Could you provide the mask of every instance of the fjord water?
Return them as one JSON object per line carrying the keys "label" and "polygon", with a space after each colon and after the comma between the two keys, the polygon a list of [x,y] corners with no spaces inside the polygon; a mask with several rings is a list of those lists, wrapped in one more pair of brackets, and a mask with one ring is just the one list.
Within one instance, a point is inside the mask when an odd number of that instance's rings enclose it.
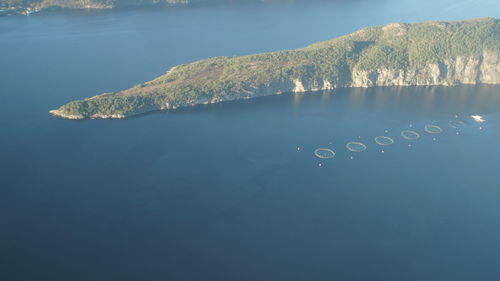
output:
{"label": "fjord water", "polygon": [[[343,1],[334,3],[216,7],[203,6],[118,11],[46,13],[28,17],[0,18],[0,280],[413,280],[498,280],[500,197],[500,86],[483,86],[344,89],[322,93],[290,94],[156,113],[123,120],[68,121],[48,116],[47,111],[71,100],[126,88],[159,75],[171,66],[217,55],[238,55],[298,47],[354,31],[360,27],[397,21],[448,20],[499,15],[499,4],[492,1]],[[351,153],[344,147],[348,141],[362,141],[369,148],[363,153]],[[320,146],[336,151],[334,159],[317,159],[312,152]],[[394,138],[394,146],[380,147],[372,140],[381,134]],[[405,128],[420,132],[422,138],[410,142],[399,135]],[[422,130],[427,123],[443,127],[443,134],[431,135]],[[477,124],[469,116],[473,114],[483,115],[487,122]],[[461,120],[467,125],[458,129],[449,126],[451,120]]]}

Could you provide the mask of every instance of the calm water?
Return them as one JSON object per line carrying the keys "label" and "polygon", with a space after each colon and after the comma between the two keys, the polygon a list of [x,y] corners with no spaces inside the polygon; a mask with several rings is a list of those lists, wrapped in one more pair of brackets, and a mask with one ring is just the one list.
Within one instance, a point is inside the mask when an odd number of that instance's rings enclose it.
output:
{"label": "calm water", "polygon": [[[0,18],[0,281],[60,280],[294,280],[499,280],[500,188],[500,86],[378,88],[277,96],[185,109],[172,113],[156,113],[124,120],[69,121],[51,117],[46,112],[72,99],[125,88],[159,75],[174,65],[216,55],[236,55],[299,47],[353,31],[360,27],[398,21],[447,20],[500,15],[498,1],[354,1],[346,3],[274,6],[199,7],[91,12],[46,13],[28,17]],[[320,160],[312,154],[317,147],[329,147],[338,154],[331,160]],[[344,148],[348,141],[363,141],[369,148],[363,153],[353,153]],[[378,147],[372,139],[380,134],[395,138],[394,146]],[[399,132],[410,128],[422,134],[418,141],[403,140]],[[442,126],[443,134],[429,135],[422,130],[427,123]],[[458,129],[449,126],[450,120],[462,120],[466,126]],[[470,114],[484,115],[486,123],[475,123]]]}

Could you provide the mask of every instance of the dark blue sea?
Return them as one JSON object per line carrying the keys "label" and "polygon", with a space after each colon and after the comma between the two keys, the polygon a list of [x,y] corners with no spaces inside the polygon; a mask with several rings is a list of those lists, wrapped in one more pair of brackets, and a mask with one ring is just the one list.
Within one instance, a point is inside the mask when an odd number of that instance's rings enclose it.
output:
{"label": "dark blue sea", "polygon": [[[27,17],[0,17],[0,281],[215,280],[220,281],[289,280],[404,281],[499,281],[500,277],[500,86],[486,85],[477,86],[344,89],[327,92],[288,94],[154,113],[122,120],[65,120],[49,116],[48,111],[72,100],[123,89],[159,76],[172,66],[214,56],[231,56],[302,47],[354,31],[362,27],[399,21],[450,20],[500,15],[498,1],[408,1],[383,0],[217,6],[162,7],[105,11],[66,11],[40,13]],[[316,148],[328,148],[336,153],[334,158],[324,160],[313,155]],[[345,145],[351,141],[365,143],[366,151],[350,152]],[[390,136],[395,144],[381,147],[373,139],[378,136]],[[403,130],[415,131],[421,137],[411,141],[400,136]],[[443,132],[434,135],[425,131],[425,125],[439,126]],[[480,115],[484,122],[477,122],[470,115]]]}

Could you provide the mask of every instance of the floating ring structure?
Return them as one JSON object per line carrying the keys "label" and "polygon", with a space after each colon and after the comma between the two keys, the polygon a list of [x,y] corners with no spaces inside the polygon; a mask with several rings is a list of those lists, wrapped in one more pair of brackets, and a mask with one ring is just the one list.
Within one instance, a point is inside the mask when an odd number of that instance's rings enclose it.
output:
{"label": "floating ring structure", "polygon": [[420,134],[414,131],[410,130],[403,130],[401,133],[401,135],[404,139],[409,140],[415,140],[420,138]]}
{"label": "floating ring structure", "polygon": [[383,146],[388,146],[394,144],[394,140],[391,138],[387,136],[378,136],[374,139],[377,144]]}
{"label": "floating ring structure", "polygon": [[317,148],[314,152],[315,156],[322,159],[330,159],[334,157],[335,156],[335,152],[333,150],[326,148]]}
{"label": "floating ring structure", "polygon": [[456,129],[460,129],[466,127],[466,123],[460,120],[452,120],[448,122],[450,126]]}
{"label": "floating ring structure", "polygon": [[346,144],[346,148],[351,151],[354,152],[362,152],[366,150],[367,149],[366,145],[360,142],[350,142]]}
{"label": "floating ring structure", "polygon": [[425,125],[424,129],[427,133],[434,134],[439,134],[443,132],[443,129],[441,127],[434,125],[427,124],[429,125]]}

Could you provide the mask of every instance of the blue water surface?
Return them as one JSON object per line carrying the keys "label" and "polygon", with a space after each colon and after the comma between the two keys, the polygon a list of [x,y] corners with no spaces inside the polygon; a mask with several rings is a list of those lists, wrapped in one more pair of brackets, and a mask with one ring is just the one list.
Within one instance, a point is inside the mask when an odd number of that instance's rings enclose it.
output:
{"label": "blue water surface", "polygon": [[[404,1],[382,0],[287,4],[212,6],[207,5],[128,10],[48,12],[26,17],[2,17],[0,25],[0,281],[77,280],[361,280],[467,280],[496,281],[500,275],[498,263],[500,228],[500,86],[425,87],[354,89],[341,89],[330,92],[288,94],[149,114],[123,120],[70,121],[51,117],[47,112],[71,100],[124,89],[162,74],[170,67],[208,57],[238,55],[301,47],[351,32],[361,27],[400,21],[449,20],[500,15],[498,1]],[[318,159],[313,151],[323,146],[336,152],[334,159]],[[363,142],[368,148],[362,153],[349,152],[345,146],[349,141]],[[420,133],[420,140],[403,140],[399,132],[409,129]],[[373,138],[383,135],[395,139],[392,146],[378,146]],[[428,123],[442,127],[443,133],[432,135],[423,130]],[[486,121],[478,124],[469,116],[482,115]],[[455,129],[448,122],[461,121],[466,125]]]}

